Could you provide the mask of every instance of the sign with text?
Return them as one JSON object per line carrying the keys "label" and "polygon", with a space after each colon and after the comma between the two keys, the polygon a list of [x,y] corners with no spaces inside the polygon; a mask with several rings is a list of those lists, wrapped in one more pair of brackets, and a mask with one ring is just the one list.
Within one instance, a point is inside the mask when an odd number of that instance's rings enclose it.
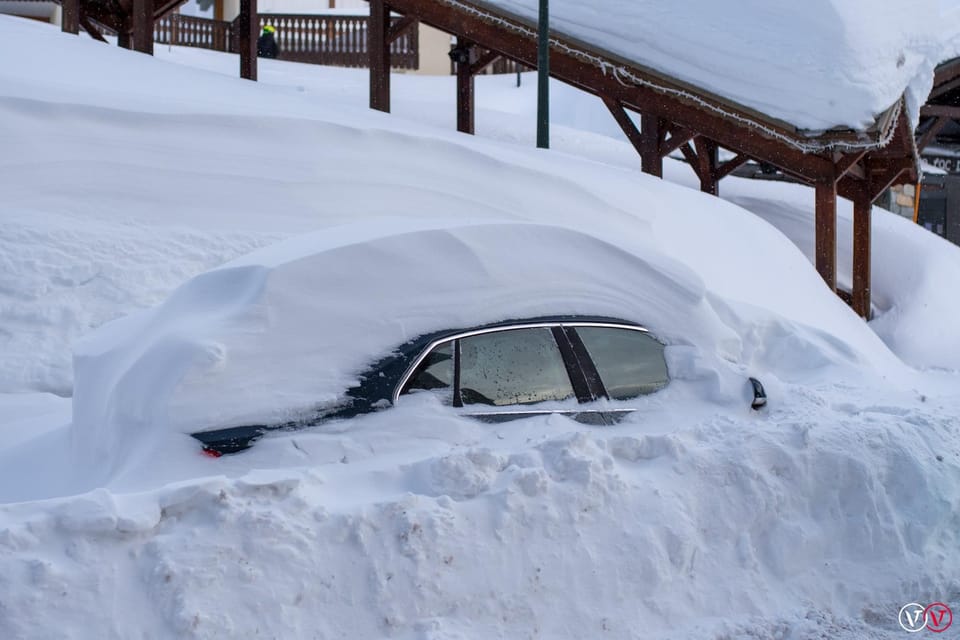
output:
{"label": "sign with text", "polygon": [[926,153],[922,155],[922,159],[926,162],[949,173],[960,173],[960,157],[934,155]]}

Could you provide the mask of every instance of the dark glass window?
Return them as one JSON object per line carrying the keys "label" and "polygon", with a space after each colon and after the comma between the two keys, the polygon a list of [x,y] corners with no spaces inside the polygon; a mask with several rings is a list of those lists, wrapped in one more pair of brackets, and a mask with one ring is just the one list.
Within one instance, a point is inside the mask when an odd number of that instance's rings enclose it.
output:
{"label": "dark glass window", "polygon": [[634,330],[602,327],[577,327],[576,331],[594,362],[609,398],[617,400],[629,399],[640,395],[652,393],[666,386],[669,381],[664,354],[664,346],[644,332]]}
{"label": "dark glass window", "polygon": [[448,342],[437,346],[424,358],[403,389],[402,394],[423,390],[450,390],[443,396],[448,405],[452,400],[452,389],[454,376],[452,343]]}
{"label": "dark glass window", "polygon": [[483,334],[460,339],[460,394],[464,405],[483,404],[498,406],[535,403],[551,400],[562,400],[575,396],[560,352],[550,328],[522,328]]}

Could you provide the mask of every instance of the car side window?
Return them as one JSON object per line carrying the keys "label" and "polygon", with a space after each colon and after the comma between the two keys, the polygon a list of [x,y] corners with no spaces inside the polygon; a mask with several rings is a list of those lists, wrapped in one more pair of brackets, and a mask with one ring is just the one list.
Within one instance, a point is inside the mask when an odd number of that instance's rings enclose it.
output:
{"label": "car side window", "polygon": [[668,384],[669,378],[664,355],[664,345],[643,331],[605,327],[580,326],[576,331],[595,365],[609,399],[624,400],[658,391]]}
{"label": "car side window", "polygon": [[454,379],[453,342],[446,342],[437,346],[429,352],[411,376],[401,392],[403,394],[419,391],[448,390],[443,395],[444,401],[449,405],[452,401],[452,390]]}
{"label": "car side window", "polygon": [[460,397],[464,405],[481,404],[496,406],[537,403],[550,400],[562,400],[575,396],[562,356],[550,328],[532,327],[486,333],[459,339]]}

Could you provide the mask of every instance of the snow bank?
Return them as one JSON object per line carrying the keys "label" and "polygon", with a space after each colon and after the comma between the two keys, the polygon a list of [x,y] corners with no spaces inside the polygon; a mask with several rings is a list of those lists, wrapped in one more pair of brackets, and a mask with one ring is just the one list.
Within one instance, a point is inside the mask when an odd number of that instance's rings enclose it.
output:
{"label": "snow bank", "polygon": [[[960,280],[960,248],[931,233],[907,219],[880,208],[874,208],[872,223],[872,300],[875,315],[869,325],[899,358],[916,368],[960,371],[960,333],[943,319],[960,316],[960,301],[952,292],[952,283]],[[812,262],[815,254],[814,216],[811,205],[812,191],[807,187],[731,179],[725,186],[725,197],[767,220],[795,243]],[[850,201],[840,200],[838,204],[838,284],[849,291],[852,285],[853,243],[852,231],[853,211]]]}
{"label": "snow bank", "polygon": [[[62,637],[234,637],[256,632],[268,637],[444,638],[591,637],[703,640],[768,638],[866,640],[902,638],[895,613],[906,601],[957,601],[960,443],[951,420],[904,394],[860,389],[845,402],[833,387],[792,386],[769,419],[716,411],[697,414],[677,406],[606,430],[588,429],[562,418],[536,419],[494,428],[454,418],[437,407],[403,407],[353,422],[350,430],[263,439],[248,455],[204,463],[236,478],[207,478],[135,494],[97,491],[73,499],[0,507],[0,632],[5,637],[33,637],[42,612],[55,607]],[[274,470],[243,471],[265,464]]]}
{"label": "snow bank", "polygon": [[[441,226],[434,222],[396,218],[378,225],[351,225],[293,239],[232,262],[184,284],[160,307],[105,325],[76,347],[73,438],[82,460],[97,461],[103,471],[115,470],[134,450],[153,445],[152,431],[182,433],[254,423],[283,422],[320,405],[336,403],[369,365],[411,339],[437,330],[465,328],[502,320],[564,314],[614,317],[642,323],[671,346],[667,355],[675,379],[714,380],[713,400],[738,403],[748,367],[790,380],[831,364],[860,364],[861,354],[841,339],[797,324],[773,312],[724,300],[695,273],[642,237],[614,244],[580,232],[552,226],[512,223]],[[741,378],[731,383],[723,360],[736,362]]]}
{"label": "snow bank", "polygon": [[[5,269],[0,272],[0,319],[9,331],[1,333],[0,390],[72,393],[69,344],[82,333],[122,314],[155,304],[184,279],[282,237],[357,220],[380,219],[399,213],[440,220],[520,220],[602,231],[615,238],[643,237],[690,266],[718,296],[765,308],[839,338],[872,358],[884,350],[839,301],[824,297],[818,278],[785,238],[740,209],[636,173],[636,156],[630,147],[571,130],[555,130],[557,145],[572,152],[602,151],[604,161],[624,150],[626,171],[559,153],[543,154],[511,144],[467,137],[424,124],[454,117],[450,79],[395,77],[399,112],[424,119],[421,123],[355,108],[367,102],[363,72],[263,63],[263,83],[253,84],[168,63],[63,34],[50,27],[0,16],[0,55],[37,47],[31,74],[13,65],[0,68],[0,102],[11,159],[0,174],[0,203],[6,224],[0,231]],[[510,142],[533,135],[530,83],[518,94],[500,89],[490,98],[527,112],[511,120],[496,112],[503,125],[491,133]],[[196,61],[235,75],[237,59],[222,53],[160,50],[157,54]],[[591,97],[593,109],[556,109],[581,123],[596,120],[617,127],[598,101]],[[786,289],[779,271],[767,265],[782,256],[796,280]],[[86,66],[116,70],[116,79],[106,73],[71,84]],[[715,246],[743,247],[715,260]],[[579,105],[568,91],[561,102]],[[807,303],[809,293],[825,305]]]}
{"label": "snow bank", "polygon": [[[0,17],[0,59],[30,54],[31,65],[0,65],[0,113],[7,153],[0,161],[0,380],[3,390],[71,386],[64,345],[87,327],[158,302],[184,279],[284,236],[329,228],[193,279],[157,308],[105,326],[84,348],[77,403],[105,423],[68,422],[67,402],[44,394],[0,399],[0,637],[388,637],[412,640],[501,637],[703,639],[902,639],[895,612],[906,602],[959,601],[960,459],[956,374],[904,372],[877,337],[826,289],[802,252],[779,230],[737,206],[638,174],[630,145],[556,126],[550,154],[517,147],[533,140],[533,83],[514,93],[511,78],[478,78],[479,131],[507,144],[436,130],[437,122],[452,129],[453,80],[395,77],[396,117],[367,112],[364,73],[262,62],[260,85],[221,78]],[[225,382],[264,400],[230,372],[254,365],[254,336],[301,355],[306,322],[259,312],[308,310],[325,327],[336,318],[298,292],[319,286],[343,300],[328,268],[335,253],[375,266],[395,261],[423,270],[433,254],[472,260],[462,270],[479,280],[505,280],[494,264],[518,264],[530,237],[588,253],[597,263],[579,269],[603,295],[581,302],[590,308],[616,302],[661,333],[696,343],[672,346],[672,364],[688,364],[687,375],[641,403],[630,422],[595,430],[556,416],[491,426],[458,419],[428,398],[337,425],[265,438],[245,454],[210,461],[167,418],[223,417],[242,396],[197,398]],[[904,313],[882,315],[904,328],[892,345],[933,360],[947,332],[952,291],[932,277],[954,247],[918,240],[921,228],[879,224],[878,236],[906,236],[918,280],[900,278],[887,250],[874,252],[876,299],[908,302]],[[809,215],[813,195],[797,187],[724,181],[723,192]],[[771,407],[759,414],[734,401],[720,373],[741,374],[759,373],[771,392]],[[434,322],[415,307],[407,318],[370,318],[369,349]],[[552,112],[585,129],[616,125],[602,109],[556,91],[565,104]],[[158,54],[236,75],[236,57],[199,51],[158,50]],[[336,386],[353,378],[362,358],[339,345],[320,382]],[[503,306],[461,298],[479,316],[546,299],[496,301]],[[536,251],[524,265],[572,270],[580,264]],[[399,236],[384,219],[417,214],[420,232]],[[343,283],[372,282],[399,276],[357,269],[343,273]],[[631,273],[642,286],[610,279],[602,265]],[[257,375],[283,379],[285,362],[273,361]],[[689,168],[668,164],[672,179],[689,180]],[[908,344],[909,322],[923,325]],[[357,337],[362,326],[336,327]]]}
{"label": "snow bank", "polygon": [[[931,87],[933,69],[940,60],[941,45],[938,1],[924,0],[909,3],[871,0],[811,0],[793,3],[752,0],[726,4],[704,1],[663,3],[655,0],[608,0],[602,3],[584,3],[577,0],[553,0],[550,5],[551,28],[559,34],[571,36],[803,129],[820,130],[841,126],[864,130],[874,124],[876,117],[909,91],[915,119]],[[536,22],[538,7],[537,0],[484,0],[483,4],[501,7]]]}

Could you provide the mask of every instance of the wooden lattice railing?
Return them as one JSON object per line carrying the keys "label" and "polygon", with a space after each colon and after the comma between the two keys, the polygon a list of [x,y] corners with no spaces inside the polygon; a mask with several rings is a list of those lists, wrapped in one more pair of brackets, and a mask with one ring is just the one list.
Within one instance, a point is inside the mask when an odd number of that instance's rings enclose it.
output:
{"label": "wooden lattice railing", "polygon": [[[261,14],[260,18],[261,28],[268,23],[276,28],[276,37],[280,50],[280,59],[346,67],[366,67],[368,63],[367,56],[367,16],[336,16],[281,14]],[[416,69],[419,65],[417,29],[410,29],[391,44],[392,66],[401,69]]]}
{"label": "wooden lattice railing", "polygon": [[[269,23],[276,28],[275,36],[280,50],[279,59],[283,60],[346,67],[367,67],[367,16],[336,16],[293,14],[261,14],[259,18],[261,28]],[[235,37],[236,23],[176,14],[170,14],[154,23],[155,43],[204,48],[227,52],[235,52]],[[409,29],[391,45],[392,67],[400,69],[417,69],[419,65],[418,36],[416,29]]]}
{"label": "wooden lattice railing", "polygon": [[156,44],[170,44],[180,46],[195,47],[227,52],[231,50],[231,22],[221,21],[178,14],[169,14],[154,23],[154,39]]}

